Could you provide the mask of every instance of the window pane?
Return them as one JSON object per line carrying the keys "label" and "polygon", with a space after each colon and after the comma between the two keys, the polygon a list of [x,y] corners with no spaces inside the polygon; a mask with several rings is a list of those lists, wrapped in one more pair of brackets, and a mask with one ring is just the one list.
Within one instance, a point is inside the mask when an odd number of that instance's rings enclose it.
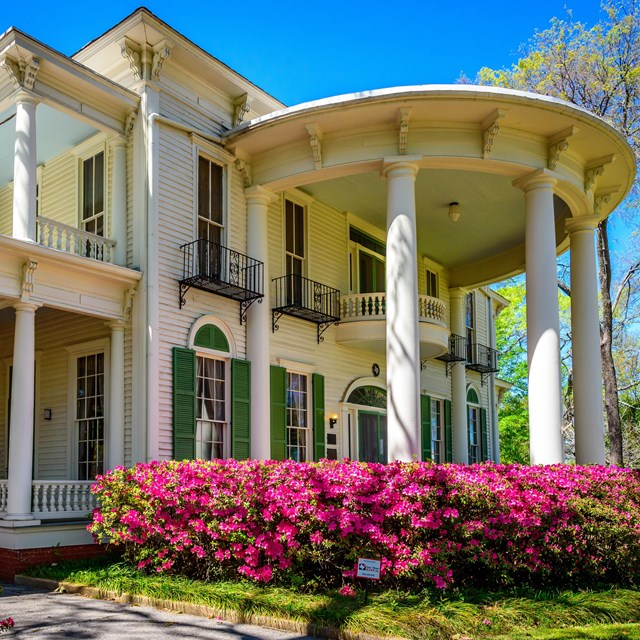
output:
{"label": "window pane", "polygon": [[295,235],[295,247],[294,251],[299,257],[304,257],[304,211],[303,207],[299,205],[295,205],[295,223],[294,227]]}
{"label": "window pane", "polygon": [[202,157],[199,157],[198,174],[198,216],[210,220],[210,193],[209,170],[209,161]]}
{"label": "window pane", "polygon": [[385,292],[385,263],[375,258],[376,280],[375,285],[377,292]]}
{"label": "window pane", "polygon": [[83,219],[90,218],[93,214],[93,177],[94,159],[91,158],[84,161],[83,166],[83,206],[82,215]]}
{"label": "window pane", "polygon": [[286,251],[291,253],[295,253],[294,248],[294,219],[293,208],[294,206],[292,202],[285,200],[285,219],[286,247]]}
{"label": "window pane", "polygon": [[[94,171],[94,178],[95,182],[94,189],[94,214],[104,212],[104,152],[101,152],[95,156]],[[100,236],[103,233],[98,232]]]}
{"label": "window pane", "polygon": [[213,163],[209,163],[210,169],[210,192],[211,208],[210,219],[215,222],[221,225],[223,221],[222,216],[223,175],[223,171],[221,166]]}
{"label": "window pane", "polygon": [[360,293],[368,293],[373,292],[374,288],[373,260],[373,256],[360,251],[359,256],[359,273]]}

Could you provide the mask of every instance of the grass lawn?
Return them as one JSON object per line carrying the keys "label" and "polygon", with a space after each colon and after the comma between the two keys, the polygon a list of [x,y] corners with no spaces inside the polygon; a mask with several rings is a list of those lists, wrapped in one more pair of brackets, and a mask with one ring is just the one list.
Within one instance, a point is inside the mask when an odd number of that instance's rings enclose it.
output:
{"label": "grass lawn", "polygon": [[249,622],[251,617],[265,616],[354,632],[419,640],[471,640],[487,638],[498,640],[576,640],[580,639],[615,640],[640,640],[640,591],[627,589],[575,592],[533,592],[529,591],[497,592],[478,591],[449,594],[427,592],[412,594],[390,591],[370,595],[366,601],[362,592],[356,597],[345,597],[336,593],[306,594],[292,588],[258,586],[247,582],[201,582],[173,576],[144,575],[127,565],[111,558],[31,568],[29,575],[95,587],[107,592],[145,596],[153,599],[178,601],[208,606],[221,612],[236,611]]}

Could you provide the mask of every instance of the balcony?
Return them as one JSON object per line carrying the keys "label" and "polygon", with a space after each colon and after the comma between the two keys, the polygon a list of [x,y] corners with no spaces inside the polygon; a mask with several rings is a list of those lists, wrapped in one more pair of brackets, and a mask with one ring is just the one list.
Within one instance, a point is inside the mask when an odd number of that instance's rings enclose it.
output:
{"label": "balcony", "polygon": [[447,351],[436,358],[446,363],[446,374],[449,375],[451,369],[457,362],[466,362],[468,353],[466,337],[452,333],[449,337],[449,346]]}
{"label": "balcony", "polygon": [[57,221],[39,216],[36,220],[38,244],[48,248],[105,262],[112,263],[116,241],[65,224]]}
{"label": "balcony", "polygon": [[181,309],[186,302],[185,295],[190,288],[211,292],[240,302],[240,322],[246,320],[246,310],[254,301],[263,299],[263,263],[257,260],[218,244],[213,243],[201,238],[180,247],[183,252],[183,278],[179,281],[180,287],[179,305]]}
{"label": "balcony", "polygon": [[283,314],[315,323],[317,327],[317,343],[324,341],[322,335],[329,326],[340,321],[340,294],[338,290],[299,275],[289,274],[272,280],[275,284],[275,305],[272,310],[272,328],[275,332],[278,328],[278,320]]}
{"label": "balcony", "polygon": [[480,373],[482,385],[487,376],[498,371],[498,365],[497,361],[498,351],[479,343],[470,343],[467,348],[466,368]]}
{"label": "balcony", "polygon": [[[386,292],[364,293],[347,295],[341,298],[341,318],[336,337],[337,341],[348,345],[381,353],[385,351],[386,335]],[[440,299],[420,294],[418,298],[420,353],[422,360],[439,356],[447,351],[449,344],[449,332],[447,328],[447,305]]]}

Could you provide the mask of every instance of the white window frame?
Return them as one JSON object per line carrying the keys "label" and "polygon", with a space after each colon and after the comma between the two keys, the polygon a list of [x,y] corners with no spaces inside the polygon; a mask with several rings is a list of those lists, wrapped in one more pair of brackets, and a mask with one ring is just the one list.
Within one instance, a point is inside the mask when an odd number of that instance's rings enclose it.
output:
{"label": "white window frame", "polygon": [[[290,255],[302,262],[302,277],[308,277],[308,252],[309,248],[308,235],[309,220],[308,209],[308,204],[299,198],[285,193],[282,202],[282,228],[283,236],[282,240],[283,244],[283,274],[288,276],[287,263]],[[304,255],[302,256],[292,253],[287,250],[287,230],[286,207],[287,200],[295,206],[302,208],[303,232],[302,236]]]}
{"label": "white window frame", "polygon": [[[431,457],[434,462],[443,463],[445,462],[446,454],[444,414],[444,406],[445,398],[430,396],[430,427],[431,449]],[[434,426],[433,422],[434,414],[434,408],[436,402],[439,407],[439,416],[440,424],[438,425],[440,429],[440,439],[436,441],[439,442],[439,460],[436,460],[434,445],[435,441],[433,437],[434,431],[433,432]]]}
{"label": "white window frame", "polygon": [[[197,374],[197,358],[203,358],[220,361],[224,362],[225,404],[225,416],[223,430],[223,459],[228,459],[231,455],[231,358],[229,352],[222,352],[215,350],[206,349],[201,347],[196,347],[196,396],[197,392],[198,377]],[[198,445],[198,419],[196,416],[196,450]]]}
{"label": "white window frame", "polygon": [[193,195],[192,218],[193,222],[192,233],[193,239],[198,239],[198,226],[199,212],[198,208],[199,192],[199,156],[211,162],[218,165],[222,168],[222,221],[221,246],[229,247],[229,226],[231,219],[229,212],[229,195],[231,191],[231,172],[228,167],[234,160],[233,156],[216,147],[206,140],[192,133],[192,161],[193,171],[192,175],[193,185]]}
{"label": "white window frame", "polygon": [[78,480],[78,436],[76,426],[76,396],[77,374],[77,358],[101,352],[104,354],[104,462],[105,471],[109,459],[108,440],[108,435],[110,427],[109,405],[111,392],[110,385],[110,339],[106,337],[98,340],[76,344],[66,347],[68,358],[68,392],[67,409],[68,451],[67,460],[68,470],[67,474],[70,480]]}
{"label": "white window frame", "polygon": [[315,366],[310,364],[288,360],[280,358],[277,363],[286,370],[285,387],[285,395],[286,415],[285,419],[286,437],[286,454],[288,460],[288,432],[289,428],[288,411],[289,407],[288,402],[288,374],[293,373],[307,378],[307,404],[306,408],[307,414],[306,441],[305,445],[307,456],[307,461],[313,461],[313,434],[314,422],[313,399],[313,383],[312,374],[316,372]]}
{"label": "white window frame", "polygon": [[[482,397],[479,391],[475,385],[469,385],[467,388],[465,397],[467,420],[467,441],[470,442],[470,423],[471,411],[475,412],[475,420],[477,431],[477,444],[468,446],[473,446],[476,450],[476,459],[473,463],[478,463],[482,461],[482,434],[481,415]],[[472,388],[478,398],[478,404],[469,402],[467,398],[468,394]],[[469,463],[472,463],[470,456]]]}
{"label": "white window frame", "polygon": [[78,229],[85,231],[83,216],[84,188],[84,162],[87,160],[96,156],[100,153],[104,153],[103,180],[103,209],[104,223],[103,221],[104,235],[101,237],[110,238],[110,214],[109,179],[109,152],[105,139],[98,143],[94,140],[75,148],[74,152],[77,158],[77,167],[76,182],[78,191],[77,206],[77,219]]}
{"label": "white window frame", "polygon": [[[440,275],[439,271],[435,270],[428,265],[425,265],[425,291],[426,295],[435,298],[440,298]],[[430,276],[433,276],[435,283],[435,294],[429,292],[429,288]]]}

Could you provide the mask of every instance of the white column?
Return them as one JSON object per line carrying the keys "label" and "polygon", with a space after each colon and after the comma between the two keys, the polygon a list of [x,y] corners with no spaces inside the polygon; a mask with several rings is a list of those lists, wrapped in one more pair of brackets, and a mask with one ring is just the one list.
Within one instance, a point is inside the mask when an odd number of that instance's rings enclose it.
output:
{"label": "white column", "polygon": [[36,112],[37,100],[26,91],[21,91],[17,94],[15,123],[16,133],[14,160],[13,217],[13,237],[23,240],[36,241],[36,186],[37,182],[36,163]]}
{"label": "white column", "polygon": [[553,200],[555,179],[542,170],[513,183],[525,192],[526,210],[525,236],[526,258],[527,336],[528,352],[528,390],[531,464],[563,463],[562,411],[558,297],[557,280],[555,221]]}
{"label": "white column", "polygon": [[115,466],[124,466],[124,403],[125,399],[124,384],[124,335],[125,323],[120,320],[107,324],[111,331],[110,346],[110,362],[109,413],[109,418],[107,436],[107,469],[112,470]]}
{"label": "white column", "polygon": [[36,305],[25,301],[14,304],[15,314],[15,325],[11,401],[10,441],[9,446],[7,511],[6,520],[33,520],[32,502],[33,447],[34,437],[35,317]]}
{"label": "white column", "polygon": [[605,449],[602,368],[600,349],[599,315],[596,261],[594,243],[594,228],[598,223],[598,219],[594,218],[572,219],[567,221],[567,228],[570,233],[571,265],[571,309],[574,400],[575,450],[577,464],[605,464]]}
{"label": "white column", "polygon": [[111,201],[111,238],[116,241],[113,259],[114,263],[122,266],[126,266],[126,205],[127,201],[126,186],[126,141],[123,139],[117,139],[111,142],[111,146],[113,151],[113,171]]}
{"label": "white column", "polygon": [[384,173],[387,183],[386,327],[387,385],[388,389],[387,404],[388,461],[420,459],[420,360],[419,343],[415,196],[414,185],[418,169],[417,164],[409,159],[394,158],[385,163]]}
{"label": "white column", "polygon": [[248,230],[247,249],[249,257],[259,260],[264,264],[263,283],[265,298],[259,303],[255,301],[247,311],[247,357],[251,364],[251,457],[255,459],[269,459],[271,455],[270,448],[270,354],[271,308],[269,297],[270,284],[268,262],[268,206],[275,195],[260,186],[252,186],[245,190],[247,205],[247,224]]}
{"label": "white column", "polygon": [[[466,399],[466,368],[464,362],[455,363],[451,371],[452,419],[453,463],[468,464],[468,433]],[[465,320],[465,311],[466,292],[460,289],[450,290],[451,324],[451,332],[460,336],[465,336],[466,329]]]}

